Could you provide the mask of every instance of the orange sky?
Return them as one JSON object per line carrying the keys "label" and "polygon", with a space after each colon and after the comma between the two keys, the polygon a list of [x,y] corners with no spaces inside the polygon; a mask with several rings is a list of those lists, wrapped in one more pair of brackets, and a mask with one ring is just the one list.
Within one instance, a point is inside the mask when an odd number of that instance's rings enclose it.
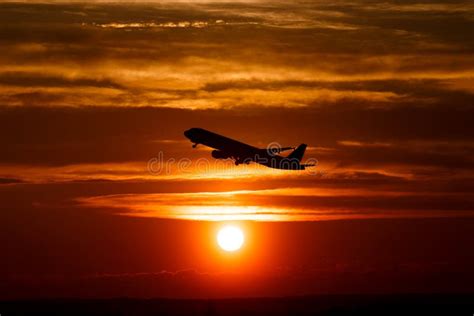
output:
{"label": "orange sky", "polygon": [[[468,2],[373,2],[323,1],[282,3],[275,1],[215,2],[170,2],[124,3],[32,1],[0,4],[0,210],[0,297],[75,296],[105,296],[116,295],[184,297],[278,295],[337,292],[471,290],[461,280],[474,279],[471,269],[474,257],[466,247],[474,241],[474,158],[474,70],[473,5]],[[192,127],[202,127],[262,148],[275,141],[286,147],[307,143],[306,159],[318,159],[318,167],[302,172],[289,172],[212,160],[209,149],[193,150],[182,132]],[[214,235],[224,219],[238,222],[249,237],[242,250],[231,256],[217,249]],[[39,282],[46,288],[41,294],[34,290]]]}

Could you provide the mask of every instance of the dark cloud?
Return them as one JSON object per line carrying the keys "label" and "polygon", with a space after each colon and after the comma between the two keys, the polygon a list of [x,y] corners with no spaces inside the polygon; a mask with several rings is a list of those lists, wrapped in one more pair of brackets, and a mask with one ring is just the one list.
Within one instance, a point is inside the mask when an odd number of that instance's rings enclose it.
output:
{"label": "dark cloud", "polygon": [[50,76],[39,73],[11,72],[0,73],[0,85],[5,85],[25,87],[70,87],[74,86],[81,87],[97,87],[121,89],[120,85],[110,80],[106,79],[99,80],[95,78],[91,79],[85,78],[68,78],[57,76]]}
{"label": "dark cloud", "polygon": [[10,184],[21,183],[22,181],[20,179],[12,178],[0,178],[0,184]]}
{"label": "dark cloud", "polygon": [[[375,291],[379,294],[390,294],[394,291],[409,288],[413,291],[430,293],[449,289],[453,291],[466,291],[469,287],[453,280],[462,276],[466,280],[474,280],[473,273],[460,273],[460,270],[470,268],[465,264],[457,264],[432,262],[398,263],[382,267],[369,264],[359,264],[351,262],[341,262],[330,264],[321,264],[303,269],[289,266],[257,274],[231,273],[212,273],[200,272],[193,269],[174,271],[110,274],[97,274],[78,276],[46,275],[40,278],[25,276],[9,277],[1,279],[3,288],[10,294],[3,298],[24,299],[33,296],[37,298],[64,298],[79,297],[84,299],[93,298],[125,297],[130,298],[161,297],[159,310],[163,311],[167,308],[186,311],[207,310],[210,303],[193,300],[186,301],[183,307],[183,301],[175,301],[167,298],[207,299],[212,298],[233,298],[227,304],[234,305],[231,310],[245,312],[244,301],[234,299],[238,297],[276,297],[293,296],[295,292],[301,295],[318,294],[338,294],[344,289],[359,294]],[[285,300],[280,298],[281,303],[273,303],[280,307],[286,307]],[[155,307],[156,301],[150,301],[148,311]],[[436,279],[435,284],[426,284],[426,280]],[[40,294],[36,292],[37,285],[44,289]]]}

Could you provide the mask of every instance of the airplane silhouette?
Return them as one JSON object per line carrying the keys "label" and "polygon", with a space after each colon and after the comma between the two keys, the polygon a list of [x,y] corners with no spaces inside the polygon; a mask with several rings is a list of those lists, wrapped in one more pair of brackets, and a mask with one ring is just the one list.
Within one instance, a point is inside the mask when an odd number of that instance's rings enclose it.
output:
{"label": "airplane silhouette", "polygon": [[[293,147],[270,147],[265,149],[261,149],[223,136],[206,130],[201,128],[191,128],[183,133],[193,144],[193,148],[200,144],[216,149],[211,152],[212,158],[219,159],[233,159],[236,166],[243,163],[248,164],[251,162],[255,162],[265,166],[278,169],[293,170],[305,170],[305,167],[315,166],[315,164],[300,164],[307,146],[306,144],[300,144],[296,149]],[[285,151],[294,149],[287,157],[279,156],[279,153]]]}

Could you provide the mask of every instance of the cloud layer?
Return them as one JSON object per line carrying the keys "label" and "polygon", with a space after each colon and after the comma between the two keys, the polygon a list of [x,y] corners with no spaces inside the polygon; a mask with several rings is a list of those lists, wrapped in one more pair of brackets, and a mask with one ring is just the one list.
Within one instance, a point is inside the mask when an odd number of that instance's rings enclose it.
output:
{"label": "cloud layer", "polygon": [[146,106],[193,109],[246,107],[286,107],[337,106],[348,102],[370,107],[392,107],[401,103],[428,106],[443,100],[454,91],[472,103],[472,88],[473,66],[471,33],[463,31],[472,28],[472,7],[469,3],[429,4],[386,4],[339,2],[330,4],[320,1],[288,3],[276,2],[234,3],[159,3],[138,5],[98,4],[2,4],[2,45],[4,52],[0,61],[1,104],[20,106]]}

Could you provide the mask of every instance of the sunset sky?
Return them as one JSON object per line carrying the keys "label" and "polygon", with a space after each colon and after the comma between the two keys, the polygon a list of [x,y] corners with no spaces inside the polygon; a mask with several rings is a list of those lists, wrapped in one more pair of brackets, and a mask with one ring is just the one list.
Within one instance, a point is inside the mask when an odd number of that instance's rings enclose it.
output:
{"label": "sunset sky", "polygon": [[[470,1],[243,1],[229,2],[185,1],[160,1],[47,1],[1,2],[0,14],[0,298],[85,297],[133,296],[140,297],[212,297],[297,295],[313,293],[340,293],[474,291],[474,101],[474,4]],[[194,149],[182,133],[192,127],[201,127],[262,148],[275,141],[285,147],[308,143],[305,159],[318,159],[317,167],[303,171],[286,171],[214,160],[204,146]],[[215,243],[218,229],[229,221],[243,229],[246,241],[239,251],[227,254]]]}

